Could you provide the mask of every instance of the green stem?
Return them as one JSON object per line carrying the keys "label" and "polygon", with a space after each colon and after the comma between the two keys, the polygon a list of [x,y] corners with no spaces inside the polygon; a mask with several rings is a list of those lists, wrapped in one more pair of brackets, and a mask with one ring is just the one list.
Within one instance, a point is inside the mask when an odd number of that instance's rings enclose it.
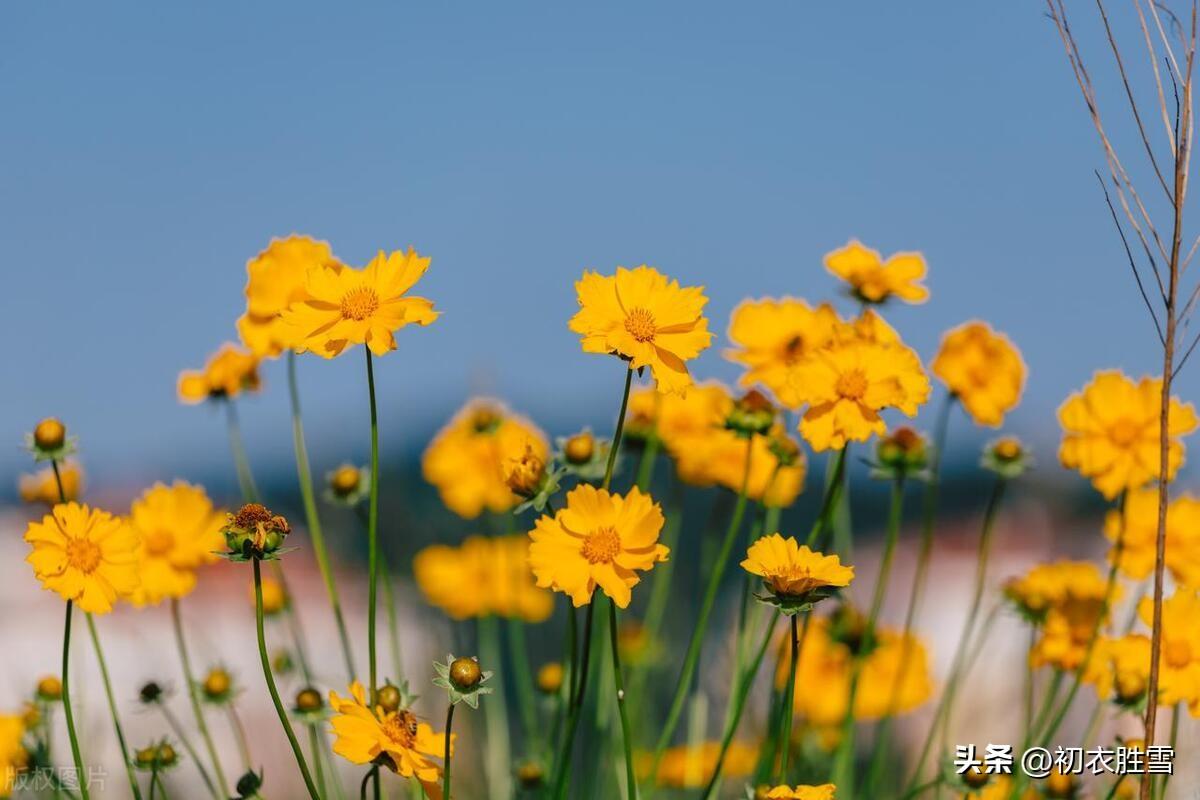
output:
{"label": "green stem", "polygon": [[448,706],[444,736],[445,740],[444,749],[443,798],[446,800],[451,800],[451,736],[453,717],[455,705],[453,702]]}
{"label": "green stem", "polygon": [[790,617],[790,655],[787,682],[787,688],[784,696],[783,719],[780,736],[779,783],[788,783],[788,762],[791,749],[795,699],[796,677],[798,670],[800,636],[797,619],[793,613]]}
{"label": "green stem", "polygon": [[369,579],[368,598],[368,644],[370,697],[373,705],[376,701],[378,692],[376,642],[377,586],[379,569],[378,542],[379,462],[378,419],[372,353],[364,344],[368,385],[370,418],[370,478],[368,516]]}
{"label": "green stem", "polygon": [[273,674],[267,649],[263,620],[263,600],[260,559],[254,558],[253,563],[256,612],[256,630],[259,653],[266,683],[278,716],[290,744],[311,800],[321,800],[321,796],[314,783],[302,749],[297,739],[289,718],[288,713],[280,698]]}
{"label": "green stem", "polygon": [[317,563],[326,587],[337,627],[349,682],[353,681],[356,675],[351,646],[336,584],[330,563],[317,507],[302,421],[298,384],[296,373],[296,357],[294,352],[289,351],[287,358],[287,371],[292,414],[294,448],[298,477],[306,519]]}
{"label": "green stem", "polygon": [[707,629],[707,623],[718,593],[720,582],[741,526],[747,503],[747,490],[750,474],[753,437],[748,437],[745,456],[745,465],[741,485],[736,504],[716,561],[709,575],[698,618],[692,634],[665,724],[657,742],[649,775],[655,776],[666,749],[674,734],[690,689],[701,652],[703,637]]}
{"label": "green stem", "polygon": [[904,479],[901,475],[892,481],[890,507],[884,550],[868,616],[866,620],[860,652],[854,657],[846,711],[842,724],[842,737],[835,757],[833,769],[833,781],[848,796],[853,796],[854,772],[853,768],[855,719],[854,712],[859,682],[864,661],[874,648],[876,627],[886,594],[903,513],[904,493]]}
{"label": "green stem", "polygon": [[204,783],[209,792],[220,797],[224,797],[218,791],[207,769],[199,757],[197,752],[185,734],[182,726],[166,704],[159,702],[157,704],[174,736],[179,740],[188,756],[199,772]]}
{"label": "green stem", "polygon": [[[494,800],[508,800],[512,794],[510,734],[507,707],[504,702],[485,703],[484,718],[486,729],[486,772],[489,795]],[[492,615],[478,619],[479,656],[481,664],[494,666],[502,677],[502,652],[498,619]]]}
{"label": "green stem", "polygon": [[622,730],[626,772],[627,800],[637,800],[638,790],[633,754],[632,735],[626,707],[626,696],[619,654],[618,637],[618,625],[616,605],[610,598],[608,602],[611,653],[617,702]]}
{"label": "green stem", "polygon": [[625,379],[623,395],[614,435],[607,461],[605,474],[602,485],[602,489],[609,490],[618,452],[622,439],[633,373],[633,369],[627,369]]}
{"label": "green stem", "polygon": [[90,637],[99,666],[106,697],[114,729],[122,755],[122,758],[133,795],[137,800],[141,800],[141,790],[129,757],[130,753],[121,723],[109,673],[94,620],[93,614],[87,613],[85,617]]}
{"label": "green stem", "polygon": [[159,783],[158,779],[159,775],[157,767],[153,767],[151,772],[151,776],[149,782],[149,800],[156,800],[157,794],[157,788]]}
{"label": "green stem", "polygon": [[[648,642],[656,642],[668,606],[673,575],[678,559],[672,558],[654,568],[651,575],[652,586],[643,621]],[[683,504],[682,499],[682,482],[675,481],[671,494],[661,541],[671,552],[675,552],[682,527]],[[636,703],[640,703],[650,664],[648,659],[631,667],[630,693]]]}
{"label": "green stem", "polygon": [[389,631],[389,646],[393,663],[394,680],[398,681],[402,680],[404,670],[401,653],[397,605],[389,561],[385,554],[380,553],[380,566],[384,595],[385,607]]}
{"label": "green stem", "polygon": [[253,769],[253,760],[246,731],[235,705],[231,702],[227,706],[227,715],[236,739],[239,751],[243,761],[243,766],[246,771]]}
{"label": "green stem", "polygon": [[660,440],[655,427],[651,427],[645,442],[636,477],[635,485],[644,492],[648,489],[653,473],[660,447]]}
{"label": "green stem", "polygon": [[308,650],[303,630],[303,625],[299,617],[296,603],[290,601],[294,596],[279,560],[270,562],[274,580],[278,581],[288,602],[284,606],[283,613],[293,645],[300,670],[306,684],[313,684],[313,675],[309,659],[307,654]]}
{"label": "green stem", "polygon": [[318,726],[314,724],[308,726],[310,742],[310,748],[316,774],[316,779],[321,797],[325,797],[327,793],[327,787],[321,754],[322,750]]}
{"label": "green stem", "polygon": [[712,776],[703,794],[703,800],[709,800],[719,789],[724,762],[739,725],[745,707],[745,703],[771,641],[780,615],[777,610],[772,616],[765,635],[750,664],[741,674],[734,693],[730,697],[731,711],[727,716],[719,753]]}
{"label": "green stem", "polygon": [[239,419],[234,401],[227,399],[223,401],[226,411],[228,433],[240,490],[246,502],[258,502],[259,494],[249,464],[241,432]]}
{"label": "green stem", "polygon": [[[69,656],[72,618],[74,606],[73,601],[67,600],[66,607],[63,641],[61,676],[63,708],[65,720],[76,770],[80,778],[79,789],[82,800],[88,800],[89,796],[84,766],[75,726],[69,688]],[[54,466],[57,474],[57,466],[52,462]]]}
{"label": "green stem", "polygon": [[206,722],[199,695],[199,688],[192,669],[180,612],[180,601],[176,598],[171,598],[170,605],[173,625],[177,648],[179,653],[190,702],[197,726],[202,736],[216,778],[217,790],[214,795],[220,800],[226,797],[227,784],[218,753]]}
{"label": "green stem", "polygon": [[555,764],[555,774],[553,796],[556,800],[565,799],[569,780],[572,750],[587,687],[593,629],[595,599],[594,595],[589,603],[585,618],[582,649],[579,660],[579,679],[576,683],[575,693],[570,702],[566,729]]}
{"label": "green stem", "polygon": [[848,445],[839,450],[836,455],[832,474],[825,490],[818,515],[806,539],[806,545],[811,548],[815,546],[822,535],[829,527],[831,517],[838,504],[844,485],[843,477],[845,472]]}
{"label": "green stem", "polygon": [[517,692],[525,735],[528,742],[535,742],[539,735],[536,707],[537,703],[533,677],[528,655],[524,624],[520,619],[515,617],[506,619],[506,630]]}

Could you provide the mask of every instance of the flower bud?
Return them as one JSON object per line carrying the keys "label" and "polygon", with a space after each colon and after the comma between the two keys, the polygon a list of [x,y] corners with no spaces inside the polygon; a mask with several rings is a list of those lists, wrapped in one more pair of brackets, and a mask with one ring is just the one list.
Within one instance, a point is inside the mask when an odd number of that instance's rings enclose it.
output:
{"label": "flower bud", "polygon": [[586,463],[592,459],[595,451],[595,438],[590,431],[584,431],[570,437],[566,442],[564,448],[564,456],[569,463],[576,465]]}
{"label": "flower bud", "polygon": [[311,687],[306,687],[297,693],[295,700],[295,710],[307,713],[319,711],[323,708],[323,700],[320,693],[315,689]]}
{"label": "flower bud", "polygon": [[41,723],[42,715],[37,704],[28,702],[23,705],[21,716],[22,723],[27,731],[37,727]]}
{"label": "flower bud", "polygon": [[787,467],[794,466],[801,458],[800,446],[796,440],[781,429],[772,433],[768,442],[769,449],[781,467]]}
{"label": "flower bud", "polygon": [[962,774],[962,780],[965,785],[972,789],[978,789],[984,787],[990,780],[990,774],[977,767],[973,767]]}
{"label": "flower bud", "polygon": [[281,675],[288,674],[293,671],[295,666],[291,654],[288,650],[284,649],[276,652],[272,660],[272,667],[274,672]]}
{"label": "flower bud", "polygon": [[463,691],[473,688],[479,684],[482,678],[482,672],[476,659],[468,657],[458,657],[451,663],[449,672],[450,678],[455,687]]}
{"label": "flower bud", "polygon": [[928,449],[924,437],[912,428],[905,426],[896,428],[878,442],[876,457],[881,465],[901,473],[907,473],[923,469],[928,464]]}
{"label": "flower bud", "polygon": [[981,461],[983,467],[1005,478],[1014,478],[1020,476],[1030,465],[1032,460],[1029,451],[1018,438],[1011,436],[1004,436],[990,442],[985,447]]}
{"label": "flower bud", "polygon": [[1139,674],[1127,672],[1117,672],[1115,679],[1115,691],[1117,699],[1122,703],[1131,704],[1140,700],[1146,690],[1146,680]]}
{"label": "flower bud", "polygon": [[64,445],[66,436],[65,426],[56,418],[50,417],[40,421],[35,428],[33,435],[35,445],[40,449],[46,451],[58,450]]}
{"label": "flower bud", "polygon": [[202,690],[206,698],[213,702],[220,702],[228,698],[233,686],[232,678],[228,671],[220,667],[215,667],[208,672],[202,683]]}
{"label": "flower bud", "polygon": [[50,702],[61,700],[62,696],[62,685],[60,679],[56,676],[45,676],[39,680],[36,689],[37,696],[41,701]]}
{"label": "flower bud", "polygon": [[519,765],[517,769],[517,778],[522,788],[529,790],[537,789],[542,785],[544,778],[544,771],[541,765],[531,761],[527,761]]}
{"label": "flower bud", "polygon": [[564,671],[561,663],[557,662],[550,662],[541,666],[537,672],[536,681],[538,689],[544,693],[553,695],[560,691],[564,677]]}
{"label": "flower bud", "polygon": [[157,755],[160,766],[165,767],[173,766],[177,762],[178,756],[174,748],[169,743],[163,742],[157,749]]}
{"label": "flower bud", "polygon": [[239,778],[236,785],[236,790],[240,798],[247,798],[255,796],[258,792],[262,785],[262,776],[250,770],[248,771]]}
{"label": "flower bud", "polygon": [[1079,788],[1078,780],[1071,774],[1062,772],[1056,769],[1045,778],[1044,791],[1047,798],[1053,798],[1057,800],[1070,800],[1076,796]]}
{"label": "flower bud", "polygon": [[531,446],[527,444],[523,455],[519,458],[508,460],[506,467],[505,482],[512,491],[519,496],[528,498],[537,494],[545,480],[546,468],[544,460],[537,455]]}
{"label": "flower bud", "polygon": [[774,423],[776,410],[766,396],[757,390],[752,389],[745,394],[735,402],[726,420],[726,427],[743,436],[766,433]]}
{"label": "flower bud", "polygon": [[143,685],[139,692],[140,702],[148,704],[158,702],[162,697],[164,691],[158,683],[151,681]]}
{"label": "flower bud", "polygon": [[362,478],[360,469],[350,464],[342,464],[329,477],[330,489],[336,497],[345,498],[353,494],[359,489]]}
{"label": "flower bud", "polygon": [[144,768],[150,768],[156,766],[158,747],[153,745],[145,748],[138,749],[135,754],[135,761],[138,766]]}
{"label": "flower bud", "polygon": [[258,503],[244,504],[236,514],[229,514],[226,523],[222,530],[226,539],[227,546],[231,554],[245,559],[254,558],[261,559],[274,553],[281,547],[285,537],[290,533],[290,526],[284,517],[273,514],[269,509]]}
{"label": "flower bud", "polygon": [[377,693],[376,703],[386,712],[391,713],[397,712],[400,708],[403,698],[402,694],[397,687],[389,683],[380,688]]}

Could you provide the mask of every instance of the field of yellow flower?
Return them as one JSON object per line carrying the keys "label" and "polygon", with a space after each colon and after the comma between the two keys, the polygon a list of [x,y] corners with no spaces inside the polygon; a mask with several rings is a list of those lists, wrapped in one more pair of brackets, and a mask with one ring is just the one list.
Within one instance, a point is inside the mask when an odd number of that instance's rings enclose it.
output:
{"label": "field of yellow flower", "polygon": [[[1046,2],[1103,148],[1102,190],[1163,358],[1134,376],[1084,352],[1093,376],[1058,405],[1056,454],[1035,452],[1008,424],[1029,379],[1016,332],[988,324],[986,295],[926,354],[907,344],[894,310],[927,303],[938,278],[920,251],[883,253],[855,239],[806,261],[829,285],[820,298],[738,296],[728,320],[710,315],[708,294],[681,265],[580,268],[573,307],[545,311],[588,365],[611,382],[610,425],[548,433],[499,397],[466,397],[437,430],[420,430],[422,490],[466,526],[418,543],[387,516],[403,489],[384,466],[397,441],[379,425],[384,371],[395,369],[428,326],[463,325],[424,293],[433,258],[414,249],[381,250],[361,266],[341,260],[330,243],[299,233],[272,239],[247,262],[236,324],[203,364],[178,372],[177,401],[217,412],[236,497],[167,475],[118,504],[86,479],[103,471],[73,427],[68,397],[61,416],[28,421],[28,473],[19,476],[25,567],[55,611],[54,651],[7,640],[3,657],[36,666],[40,679],[0,695],[0,798],[439,800],[919,800],[1163,800],[1195,795],[1175,770],[1195,763],[1195,719],[1200,717],[1200,497],[1178,488],[1200,416],[1172,383],[1200,340],[1186,335],[1200,292],[1183,284],[1197,246],[1184,238],[1199,3],[1186,15],[1134,0],[1166,131],[1168,160],[1152,142],[1102,2],[1097,3],[1158,198],[1144,200],[1112,141],[1062,0]],[[1058,460],[1090,503],[1081,555],[1012,565],[996,533],[1037,485],[1037,463]],[[353,360],[360,378],[337,389],[369,411],[369,426],[338,431],[370,457],[318,472],[308,454],[299,368],[319,376],[332,359]],[[295,473],[286,492],[258,481],[238,410],[249,397],[277,390],[260,375],[283,372]],[[739,373],[730,386],[704,373],[698,357],[711,349]],[[951,470],[948,453],[981,443],[966,469]],[[343,542],[363,544],[365,571],[345,562]],[[1008,731],[1008,741],[959,739],[963,731]],[[1000,720],[991,727],[970,724],[983,708]],[[1019,669],[994,655],[1019,647]]]}

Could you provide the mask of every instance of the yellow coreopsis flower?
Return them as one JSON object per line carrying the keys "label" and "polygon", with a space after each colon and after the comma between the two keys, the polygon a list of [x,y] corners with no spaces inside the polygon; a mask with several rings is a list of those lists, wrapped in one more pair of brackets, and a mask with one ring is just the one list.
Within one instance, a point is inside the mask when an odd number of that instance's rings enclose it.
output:
{"label": "yellow coreopsis flower", "polygon": [[1006,413],[1019,403],[1027,370],[1019,351],[1003,334],[995,332],[984,322],[972,321],[950,331],[944,337],[931,366],[932,371],[962,403],[963,407],[977,424],[996,427],[1002,423]]}
{"label": "yellow coreopsis flower", "polygon": [[778,532],[760,538],[751,545],[741,565],[747,572],[760,577],[768,590],[783,600],[796,600],[811,597],[823,590],[847,587],[854,578],[854,567],[842,565],[837,555],[826,555],[813,551],[807,545],[799,545],[794,537],[783,538]]}
{"label": "yellow coreopsis flower", "polygon": [[628,360],[630,369],[649,367],[659,390],[668,393],[684,393],[693,382],[685,364],[709,346],[712,337],[702,310],[707,302],[702,287],[683,287],[652,268],[644,265],[631,270],[619,266],[611,277],[587,271],[575,285],[580,309],[569,321],[570,330],[582,335],[582,347],[585,352],[614,354]]}
{"label": "yellow coreopsis flower", "polygon": [[[42,503],[52,506],[62,501],[57,480],[52,467],[47,467],[32,474],[20,475],[18,488],[21,499],[26,503]],[[82,467],[76,461],[68,461],[58,465],[59,474],[62,482],[62,491],[67,501],[77,500],[82,495],[84,484],[84,475]]]}
{"label": "yellow coreopsis flower", "polygon": [[124,521],[105,511],[71,502],[57,505],[43,519],[29,524],[24,537],[33,548],[27,559],[45,589],[56,592],[66,601],[73,601],[85,612],[99,614],[109,613],[118,599],[132,595],[138,588],[137,535]]}
{"label": "yellow coreopsis flower", "polygon": [[[1064,467],[1078,470],[1107,498],[1111,499],[1124,490],[1138,488],[1160,476],[1159,429],[1161,410],[1161,379],[1145,377],[1136,383],[1118,371],[1097,372],[1093,379],[1081,392],[1071,395],[1058,410],[1058,417],[1064,432],[1058,456]],[[1172,397],[1169,409],[1169,444],[1167,480],[1171,480],[1184,460],[1185,450],[1181,437],[1195,430],[1198,422],[1194,406]]]}
{"label": "yellow coreopsis flower", "polygon": [[299,345],[297,331],[284,322],[282,315],[289,306],[305,299],[306,276],[309,269],[325,267],[340,271],[343,265],[333,254],[329,244],[307,236],[294,234],[281,239],[273,239],[265,249],[247,263],[248,278],[245,293],[247,304],[245,313],[237,320],[237,328],[243,344],[259,358],[278,356],[283,351]]}
{"label": "yellow coreopsis flower", "polygon": [[686,394],[661,394],[652,388],[640,388],[631,393],[629,408],[626,415],[626,429],[641,431],[643,436],[652,426],[669,455],[674,459],[679,476],[685,482],[702,486],[712,485],[713,479],[710,473],[707,455],[724,431],[724,423],[733,405],[733,399],[727,387],[716,381],[707,381],[692,386]]}
{"label": "yellow coreopsis flower", "polygon": [[[1124,501],[1124,510],[1110,510],[1106,517],[1104,531],[1106,538],[1115,544],[1108,554],[1109,563],[1117,562],[1123,574],[1134,580],[1143,580],[1152,573],[1156,559],[1158,512],[1158,491],[1153,487],[1129,492]],[[1167,507],[1165,564],[1174,579],[1183,585],[1195,588],[1200,587],[1200,500],[1188,493],[1174,498]]]}
{"label": "yellow coreopsis flower", "polygon": [[851,291],[856,298],[865,303],[882,303],[893,296],[910,303],[923,303],[928,299],[929,291],[921,282],[926,272],[926,265],[922,254],[914,252],[902,252],[894,254],[885,261],[878,251],[868,248],[853,238],[845,247],[828,253],[825,257],[825,265],[828,271],[848,284]]}
{"label": "yellow coreopsis flower", "polygon": [[[807,470],[807,461],[797,442],[777,425],[768,435],[752,437],[748,446],[746,439],[724,429],[715,431],[706,446],[680,455],[677,459],[681,478],[688,472],[701,472],[709,481],[736,493],[740,492],[745,480],[747,497],[766,506],[782,508],[791,505],[802,490]],[[748,476],[746,470],[746,458],[750,459]]]}
{"label": "yellow coreopsis flower", "polygon": [[138,537],[138,556],[139,586],[132,596],[133,604],[140,606],[157,604],[164,599],[185,597],[196,586],[196,571],[200,566],[217,562],[216,553],[224,548],[225,540],[221,530],[225,520],[225,512],[215,508],[202,487],[176,480],[170,487],[159,483],[145,491],[132,505],[128,522]]}
{"label": "yellow coreopsis flower", "polygon": [[[1159,704],[1172,705],[1178,702],[1188,702],[1192,716],[1200,716],[1200,599],[1194,589],[1179,589],[1162,603],[1162,634],[1160,650]],[[1151,598],[1143,598],[1138,607],[1139,616],[1145,625],[1153,626],[1153,602]]]}
{"label": "yellow coreopsis flower", "polygon": [[631,588],[641,581],[638,571],[648,571],[668,557],[669,549],[657,541],[665,519],[661,510],[651,497],[634,487],[625,497],[582,483],[567,494],[565,507],[552,516],[545,515],[538,519],[531,536],[529,561],[538,585],[568,594],[576,608],[588,604],[598,586],[620,608],[626,608],[631,600]]}
{"label": "yellow coreopsis flower", "polygon": [[500,513],[510,510],[522,501],[506,482],[506,464],[523,458],[528,451],[543,462],[548,458],[549,447],[545,434],[527,419],[510,411],[500,402],[488,399],[472,399],[434,438],[422,457],[422,472],[425,479],[437,488],[442,501],[450,510],[465,518],[475,518],[484,510]]}
{"label": "yellow coreopsis flower", "polygon": [[[436,760],[444,755],[446,735],[434,733],[430,725],[420,721],[410,709],[387,711],[381,707],[369,708],[363,685],[356,681],[349,686],[350,698],[344,699],[335,692],[329,692],[330,704],[334,714],[331,723],[335,739],[332,751],[355,764],[368,764],[382,758],[384,765],[402,777],[415,778],[429,790],[441,791],[437,786],[441,773],[441,766]],[[457,736],[451,734],[451,754]]]}
{"label": "yellow coreopsis flower", "polygon": [[208,360],[202,370],[186,370],[180,373],[177,385],[178,397],[182,403],[195,404],[211,399],[226,399],[236,397],[244,391],[257,391],[261,385],[258,369],[259,358],[231,343],[225,343]]}
{"label": "yellow coreopsis flower", "polygon": [[835,787],[832,783],[818,786],[809,785],[790,787],[785,785],[774,787],[767,791],[766,796],[767,800],[835,800]]}
{"label": "yellow coreopsis flower", "polygon": [[375,356],[382,356],[396,348],[394,332],[410,324],[428,325],[440,316],[429,299],[407,294],[429,268],[430,260],[411,250],[388,253],[382,251],[362,270],[328,264],[311,268],[306,272],[303,299],[292,303],[283,311],[284,323],[294,328],[296,350],[313,352],[326,358],[337,357],[350,345],[365,344]]}
{"label": "yellow coreopsis flower", "polygon": [[1039,639],[1030,652],[1030,664],[1035,667],[1047,665],[1064,670],[1073,670],[1083,662],[1094,632],[1106,610],[1120,594],[1120,586],[1113,587],[1112,597],[1108,597],[1108,583],[1096,565],[1089,562],[1062,561],[1045,567],[1040,579],[1049,597]]}
{"label": "yellow coreopsis flower", "polygon": [[25,726],[22,716],[2,714],[0,718],[0,797],[8,798],[13,790],[18,774],[28,766],[29,756],[23,745]]}
{"label": "yellow coreopsis flower", "polygon": [[830,343],[838,320],[836,313],[826,303],[814,309],[801,299],[787,298],[778,299],[744,300],[732,313],[728,334],[735,347],[724,351],[728,359],[745,366],[746,370],[739,379],[739,384],[745,387],[760,385],[771,391],[780,404],[796,410],[803,404],[803,396],[797,389],[797,367]]}
{"label": "yellow coreopsis flower", "polygon": [[[664,752],[654,779],[656,785],[674,789],[702,788],[712,779],[720,753],[720,742],[710,741],[691,746],[687,745],[669,748]],[[733,741],[728,748],[722,770],[724,776],[731,779],[744,778],[752,773],[757,763],[758,749],[746,742]],[[638,753],[638,772],[643,778],[648,777],[653,763],[653,756],[649,753]]]}
{"label": "yellow coreopsis flower", "polygon": [[427,600],[457,620],[486,616],[492,614],[536,623],[546,620],[553,611],[553,598],[550,592],[536,586],[529,564],[529,536],[517,535],[492,538],[477,536],[468,537],[461,546],[431,545],[418,552],[413,561],[413,571],[418,586]]}

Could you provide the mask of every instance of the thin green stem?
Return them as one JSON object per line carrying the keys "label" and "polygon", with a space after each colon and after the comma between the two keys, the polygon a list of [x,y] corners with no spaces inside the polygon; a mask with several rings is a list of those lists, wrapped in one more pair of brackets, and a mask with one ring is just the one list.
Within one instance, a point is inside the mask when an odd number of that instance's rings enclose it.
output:
{"label": "thin green stem", "polygon": [[844,485],[843,477],[845,472],[848,445],[842,448],[837,452],[832,474],[824,492],[821,507],[806,539],[806,545],[813,548],[830,525],[831,517],[838,504]]}
{"label": "thin green stem", "polygon": [[379,465],[378,419],[372,353],[364,344],[369,398],[370,426],[370,478],[368,516],[369,581],[368,596],[368,644],[370,697],[373,705],[376,701],[378,692],[376,642],[377,586],[379,569],[378,542]]}
{"label": "thin green stem", "polygon": [[149,800],[156,800],[157,796],[157,788],[159,784],[159,773],[157,767],[153,767],[151,773],[149,784]]}
{"label": "thin green stem", "polygon": [[253,760],[246,730],[238,713],[235,705],[231,702],[226,706],[228,719],[235,736],[240,754],[242,758],[244,769],[248,771],[253,769]]}
{"label": "thin green stem", "polygon": [[636,477],[635,484],[644,493],[649,487],[660,447],[660,440],[655,427],[651,427],[645,442]]}
{"label": "thin green stem", "polygon": [[401,655],[399,625],[396,599],[389,561],[385,554],[380,553],[380,564],[381,576],[384,593],[384,600],[389,632],[389,644],[393,665],[394,679],[399,682],[403,676],[403,663]]}
{"label": "thin green stem", "polygon": [[211,794],[220,796],[213,780],[194,747],[187,737],[181,724],[165,703],[159,702],[157,704],[174,736],[183,746],[188,756],[199,772],[206,787]]}
{"label": "thin green stem", "polygon": [[633,369],[627,369],[626,373],[622,400],[613,439],[608,456],[605,474],[602,485],[603,489],[608,490],[610,486],[617,456],[622,439],[633,373]]}
{"label": "thin green stem", "polygon": [[443,799],[448,800],[452,797],[451,792],[451,734],[455,703],[449,703],[447,710],[446,723],[444,736],[445,742],[444,746]]}
{"label": "thin green stem", "polygon": [[649,776],[655,776],[666,749],[674,734],[690,689],[700,656],[709,617],[717,596],[721,580],[742,523],[747,503],[747,490],[751,468],[753,436],[746,439],[745,465],[738,498],[718,555],[709,575],[697,621],[693,630],[669,711],[656,745]]}
{"label": "thin green stem", "polygon": [[188,694],[196,724],[202,736],[215,775],[217,791],[213,794],[220,800],[227,796],[227,784],[218,753],[208,727],[202,707],[199,694],[199,686],[195,678],[190,659],[180,611],[180,601],[173,597],[170,602],[172,620],[176,643],[180,658]]}
{"label": "thin green stem", "polygon": [[626,698],[618,645],[618,621],[615,601],[608,600],[609,612],[610,646],[612,657],[612,665],[617,702],[622,730],[626,772],[626,797],[630,800],[637,800],[638,790],[633,754],[632,735],[626,705]]}
{"label": "thin green stem", "polygon": [[778,782],[787,784],[788,780],[788,762],[791,749],[795,699],[796,677],[798,670],[800,638],[797,615],[792,614],[790,618],[790,655],[786,689],[784,697],[783,718],[780,736],[780,752]]}
{"label": "thin green stem", "polygon": [[582,649],[579,660],[579,678],[576,684],[575,693],[570,702],[566,729],[555,764],[555,771],[553,797],[557,800],[565,799],[569,781],[572,750],[587,687],[587,680],[589,669],[593,631],[595,596],[589,603],[585,617]]}
{"label": "thin green stem", "polygon": [[510,655],[519,702],[522,723],[527,741],[534,742],[540,734],[537,720],[537,705],[534,681],[528,655],[524,624],[522,620],[515,618],[509,618],[505,621]]}
{"label": "thin green stem", "polygon": [[291,405],[294,448],[298,477],[306,519],[317,563],[323,579],[337,626],[348,678],[352,682],[356,676],[351,644],[349,638],[334,574],[331,567],[317,506],[302,421],[298,384],[296,373],[296,354],[290,350],[287,357],[287,372]]}
{"label": "thin green stem", "polygon": [[[65,720],[76,770],[80,778],[79,789],[82,800],[88,800],[89,796],[84,766],[75,726],[69,687],[69,656],[71,633],[71,626],[74,607],[73,601],[67,600],[66,607],[63,641],[61,674],[62,696]],[[57,465],[53,463],[57,475]]]}
{"label": "thin green stem", "polygon": [[[486,759],[485,764],[489,796],[495,800],[508,800],[512,795],[511,756],[510,735],[507,708],[505,702],[485,703],[483,711],[486,730]],[[498,619],[492,615],[478,619],[478,642],[480,662],[485,665],[493,665],[502,677],[502,649]]]}
{"label": "thin green stem", "polygon": [[96,627],[93,615],[88,612],[85,616],[90,637],[100,670],[108,707],[133,795],[137,800],[141,799],[141,790],[129,757],[130,752],[119,717],[118,709],[112,688],[112,684]]}
{"label": "thin green stem", "polygon": [[311,723],[308,727],[310,743],[310,750],[316,776],[317,785],[321,796],[324,797],[327,795],[327,785],[324,770],[324,763],[322,757],[322,747],[320,731],[318,726]]}

